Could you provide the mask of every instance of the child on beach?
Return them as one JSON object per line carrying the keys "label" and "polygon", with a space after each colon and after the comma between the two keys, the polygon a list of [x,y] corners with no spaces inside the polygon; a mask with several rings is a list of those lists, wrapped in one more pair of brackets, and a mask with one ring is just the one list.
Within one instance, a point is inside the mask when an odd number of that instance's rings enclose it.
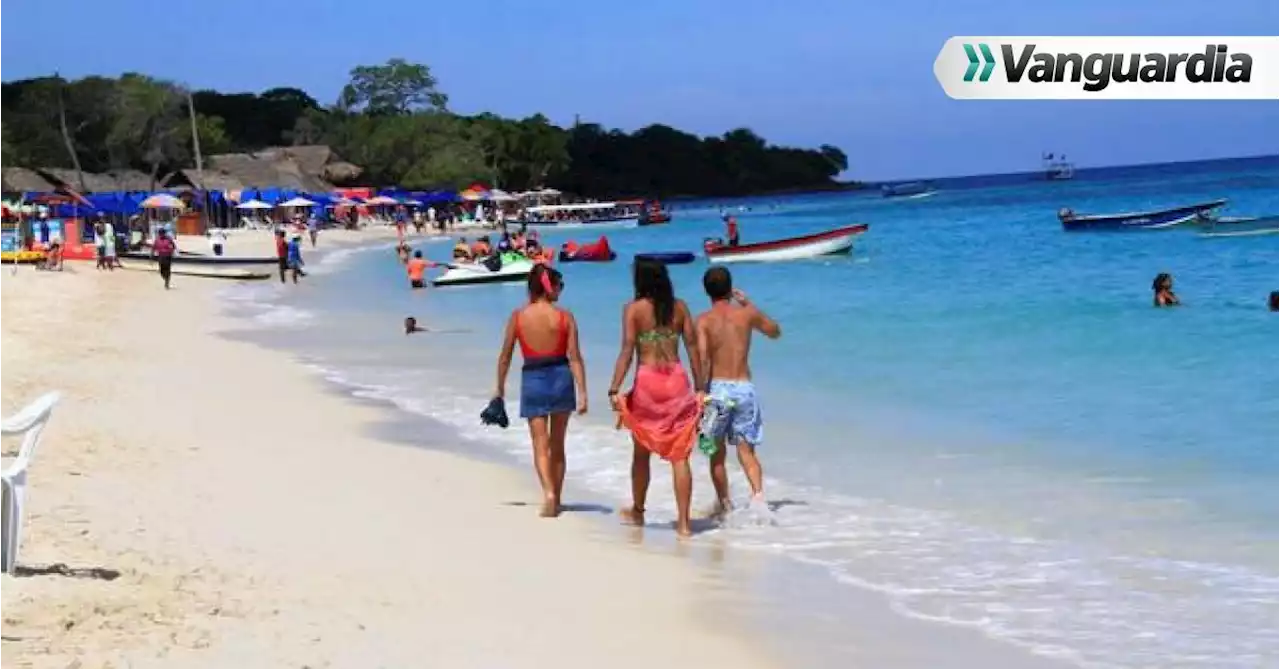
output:
{"label": "child on beach", "polygon": [[711,458],[710,473],[718,501],[717,514],[727,513],[732,507],[725,464],[727,442],[734,445],[741,465],[750,485],[753,505],[764,504],[762,468],[756,452],[763,441],[762,415],[749,364],[749,357],[752,333],[757,331],[774,340],[782,335],[779,325],[751,302],[743,291],[733,289],[730,272],[722,267],[713,267],[704,273],[704,288],[711,301],[711,308],[698,316],[696,328],[699,357],[705,367],[701,378],[709,380],[705,390],[709,399],[708,411],[716,412],[716,419],[710,421],[717,448]]}
{"label": "child on beach", "polygon": [[537,473],[543,490],[543,502],[539,514],[544,517],[557,517],[560,513],[566,465],[564,448],[569,418],[575,410],[580,415],[587,412],[587,393],[584,367],[578,343],[578,328],[572,313],[556,304],[564,286],[560,272],[539,264],[530,273],[528,279],[529,303],[513,312],[508,320],[498,360],[494,399],[500,402],[505,394],[505,385],[515,345],[519,343],[523,360],[520,397],[520,415],[528,420]]}

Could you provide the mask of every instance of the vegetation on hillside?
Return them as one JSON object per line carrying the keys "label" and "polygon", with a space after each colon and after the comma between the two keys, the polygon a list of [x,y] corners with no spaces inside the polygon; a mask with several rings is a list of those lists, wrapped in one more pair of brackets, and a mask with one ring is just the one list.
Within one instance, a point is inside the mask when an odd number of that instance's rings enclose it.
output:
{"label": "vegetation on hillside", "polygon": [[[192,91],[201,153],[248,152],[272,146],[327,144],[346,160],[365,167],[361,183],[419,188],[458,187],[479,179],[510,191],[545,186],[600,197],[627,195],[732,195],[771,191],[827,188],[848,163],[843,151],[827,144],[815,150],[773,146],[747,128],[734,129],[718,137],[698,137],[658,123],[629,133],[588,122],[562,129],[540,114],[519,120],[488,114],[465,116],[452,113],[428,66],[393,58],[383,65],[354,67],[337,101],[327,107],[297,88],[275,88],[258,94]],[[130,72],[116,79],[95,76],[73,81],[48,76],[3,84],[3,155],[6,166],[66,167],[93,173],[128,167],[144,171],[159,185],[168,173],[194,164],[187,90],[174,83]]]}

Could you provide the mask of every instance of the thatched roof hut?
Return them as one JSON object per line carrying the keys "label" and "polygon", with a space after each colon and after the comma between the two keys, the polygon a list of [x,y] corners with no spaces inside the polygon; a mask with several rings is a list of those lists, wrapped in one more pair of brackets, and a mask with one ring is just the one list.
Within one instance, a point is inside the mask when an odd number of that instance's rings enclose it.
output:
{"label": "thatched roof hut", "polygon": [[[86,193],[149,190],[153,188],[151,176],[137,170],[121,169],[100,173],[84,173],[83,189]],[[55,185],[63,185],[77,189],[81,188],[80,178],[75,170],[66,168],[35,168],[36,172],[52,184],[47,190],[52,190]]]}
{"label": "thatched roof hut", "polygon": [[55,190],[55,185],[33,170],[21,167],[6,167],[0,170],[0,188],[5,192],[49,192]]}
{"label": "thatched roof hut", "polygon": [[192,169],[185,169],[168,182],[169,186],[184,184],[216,190],[235,190],[247,188],[284,188],[312,192],[324,192],[333,189],[331,181],[353,179],[363,171],[360,167],[340,161],[328,146],[316,145],[312,146],[274,147],[253,153],[220,154],[209,156],[204,169],[204,184],[198,183],[201,176]]}

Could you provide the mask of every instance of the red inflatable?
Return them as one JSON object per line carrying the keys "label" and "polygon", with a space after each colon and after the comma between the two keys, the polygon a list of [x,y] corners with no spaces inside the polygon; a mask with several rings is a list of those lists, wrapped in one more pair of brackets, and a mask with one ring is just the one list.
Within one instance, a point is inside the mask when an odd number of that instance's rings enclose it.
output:
{"label": "red inflatable", "polygon": [[607,237],[601,236],[596,242],[585,245],[579,245],[573,241],[568,241],[561,246],[559,256],[560,262],[607,262],[616,258],[616,254],[611,250]]}

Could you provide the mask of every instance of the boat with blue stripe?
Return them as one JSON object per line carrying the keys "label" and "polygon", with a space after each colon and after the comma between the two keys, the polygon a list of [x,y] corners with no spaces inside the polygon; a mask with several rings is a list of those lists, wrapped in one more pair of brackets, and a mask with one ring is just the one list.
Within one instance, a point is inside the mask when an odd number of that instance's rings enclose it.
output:
{"label": "boat with blue stripe", "polygon": [[1165,229],[1192,222],[1211,216],[1216,210],[1226,205],[1226,198],[1211,201],[1165,209],[1117,214],[1083,215],[1077,214],[1070,209],[1064,208],[1057,213],[1065,231],[1097,231],[1152,230]]}

